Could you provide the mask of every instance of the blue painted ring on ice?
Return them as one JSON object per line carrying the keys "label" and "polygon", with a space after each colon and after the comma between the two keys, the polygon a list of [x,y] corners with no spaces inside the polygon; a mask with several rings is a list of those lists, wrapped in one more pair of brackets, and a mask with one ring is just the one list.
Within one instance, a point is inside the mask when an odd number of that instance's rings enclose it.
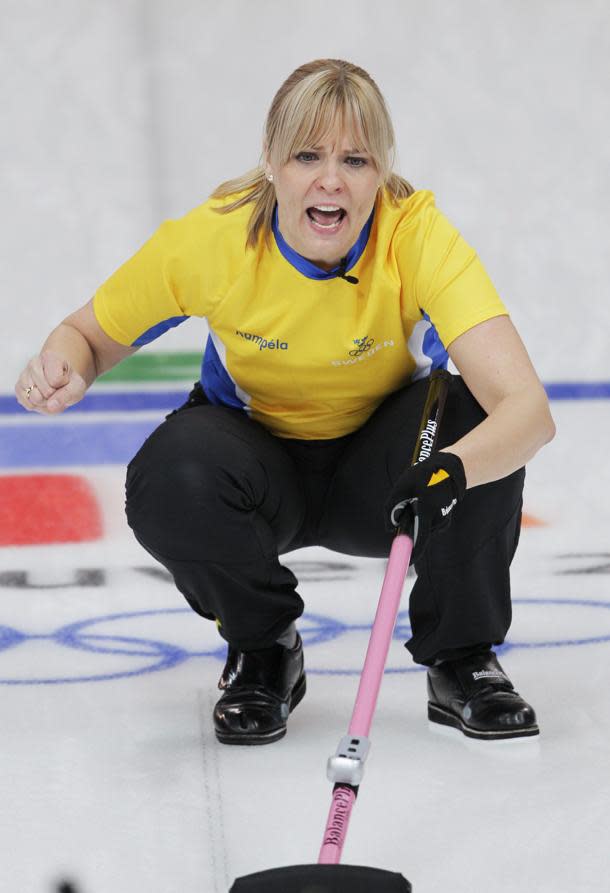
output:
{"label": "blue painted ring on ice", "polygon": [[[117,613],[79,620],[63,626],[49,634],[28,634],[6,625],[0,626],[0,656],[14,648],[35,640],[46,640],[68,649],[95,654],[147,659],[144,666],[101,673],[69,676],[43,676],[28,678],[0,678],[0,685],[46,685],[104,681],[141,675],[170,669],[192,658],[210,658],[223,662],[227,649],[222,639],[210,649],[195,650],[155,638],[102,633],[94,631],[100,624],[177,615],[192,615],[191,608],[172,608]],[[313,647],[337,640],[351,633],[361,633],[367,637],[371,625],[350,623],[323,615],[305,612],[299,623],[299,628],[309,655],[307,670],[308,674],[329,675],[359,675],[362,667],[314,667],[311,661]],[[610,641],[610,631],[600,635],[531,641],[509,640],[496,649],[500,655],[518,649],[570,647],[605,643]],[[588,599],[559,599],[525,598],[512,601],[516,605],[529,605],[610,610],[610,602]],[[411,635],[407,610],[399,613],[393,639],[403,641]],[[423,667],[416,665],[400,667],[386,667],[386,673],[406,673],[423,671]]]}

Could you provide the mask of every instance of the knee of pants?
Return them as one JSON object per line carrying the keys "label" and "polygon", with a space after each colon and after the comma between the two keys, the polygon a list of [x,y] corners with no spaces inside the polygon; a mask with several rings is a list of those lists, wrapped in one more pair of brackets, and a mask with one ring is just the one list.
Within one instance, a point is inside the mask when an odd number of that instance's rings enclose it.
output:
{"label": "knee of pants", "polygon": [[[516,550],[519,539],[523,488],[525,472],[522,467],[505,478],[468,490],[462,502],[453,510],[449,525],[435,534],[420,561],[432,567],[431,573],[443,572],[449,569],[472,567],[474,575],[487,574],[486,566],[494,566],[499,574],[508,569]],[[420,570],[425,573],[423,563]]]}
{"label": "knee of pants", "polygon": [[128,522],[142,544],[164,556],[180,560],[247,561],[261,555],[260,528],[257,509],[264,500],[266,477],[263,469],[248,450],[234,438],[211,438],[225,441],[212,449],[210,444],[180,445],[180,450],[171,455],[160,447],[160,442],[146,443],[128,466],[126,482],[126,511]]}

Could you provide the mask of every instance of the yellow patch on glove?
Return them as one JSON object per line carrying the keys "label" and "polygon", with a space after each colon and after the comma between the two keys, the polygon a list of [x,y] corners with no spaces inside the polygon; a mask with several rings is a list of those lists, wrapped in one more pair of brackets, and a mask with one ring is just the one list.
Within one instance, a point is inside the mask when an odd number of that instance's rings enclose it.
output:
{"label": "yellow patch on glove", "polygon": [[427,485],[428,486],[432,486],[437,484],[448,478],[449,478],[449,474],[443,469],[441,469],[433,473]]}

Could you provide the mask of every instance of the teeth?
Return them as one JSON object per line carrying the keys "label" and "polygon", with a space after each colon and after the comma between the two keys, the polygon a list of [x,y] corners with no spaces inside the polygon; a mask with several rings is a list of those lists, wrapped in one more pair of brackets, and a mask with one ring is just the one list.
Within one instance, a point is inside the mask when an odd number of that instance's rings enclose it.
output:
{"label": "teeth", "polygon": [[[333,205],[319,205],[317,206],[313,206],[307,210],[307,215],[314,225],[319,228],[338,229],[346,215],[346,211],[339,206]],[[330,222],[322,222],[315,220],[311,212],[314,210],[333,212],[340,212],[339,218],[337,220]]]}

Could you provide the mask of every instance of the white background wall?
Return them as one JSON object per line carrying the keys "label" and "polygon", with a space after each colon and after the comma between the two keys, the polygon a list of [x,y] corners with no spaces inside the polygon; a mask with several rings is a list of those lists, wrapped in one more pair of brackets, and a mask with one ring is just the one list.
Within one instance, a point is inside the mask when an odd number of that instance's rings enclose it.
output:
{"label": "white background wall", "polygon": [[[399,171],[418,187],[433,189],[439,206],[476,247],[511,312],[544,380],[591,380],[610,377],[610,250],[610,149],[608,103],[610,44],[610,2],[599,0],[257,0],[0,0],[0,180],[2,195],[0,274],[5,337],[0,375],[0,390],[11,391],[13,379],[53,325],[90,297],[95,289],[166,217],[179,215],[204,200],[217,183],[258,162],[263,121],[272,97],[284,78],[301,63],[325,56],[345,58],[368,69],[388,99],[398,137]],[[154,349],[195,348],[201,345],[202,327],[193,321],[155,343]]]}

